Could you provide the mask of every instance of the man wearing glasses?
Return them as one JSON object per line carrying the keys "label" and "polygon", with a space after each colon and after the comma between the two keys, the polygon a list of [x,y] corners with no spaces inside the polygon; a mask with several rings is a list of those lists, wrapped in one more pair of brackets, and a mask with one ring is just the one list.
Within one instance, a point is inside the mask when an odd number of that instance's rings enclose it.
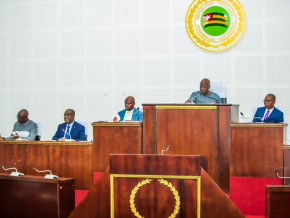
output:
{"label": "man wearing glasses", "polygon": [[16,117],[17,118],[17,122],[15,122],[12,132],[11,136],[4,138],[5,137],[0,137],[0,140],[24,140],[33,141],[36,139],[37,131],[37,127],[36,123],[31,120],[29,120],[28,116],[29,114],[27,110],[25,109],[23,109],[19,111]]}
{"label": "man wearing glasses", "polygon": [[59,125],[57,130],[55,134],[52,139],[58,141],[84,141],[85,139],[85,127],[79,123],[74,120],[75,118],[75,111],[72,109],[67,109],[64,113],[64,120],[65,122]]}
{"label": "man wearing glasses", "polygon": [[262,107],[258,108],[255,114],[252,122],[256,122],[275,123],[280,123],[284,122],[283,112],[274,107],[275,102],[276,100],[276,96],[273,94],[267,94],[264,100],[264,106],[266,107]]}

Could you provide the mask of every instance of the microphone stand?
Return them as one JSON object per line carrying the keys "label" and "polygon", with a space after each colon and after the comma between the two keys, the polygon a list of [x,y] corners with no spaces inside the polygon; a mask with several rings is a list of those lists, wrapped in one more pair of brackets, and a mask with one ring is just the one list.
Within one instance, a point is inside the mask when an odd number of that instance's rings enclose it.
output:
{"label": "microphone stand", "polygon": [[161,153],[162,156],[164,153],[164,152],[168,152],[166,151],[170,150],[171,146],[169,144],[166,149],[167,150],[162,150]]}
{"label": "microphone stand", "polygon": [[44,170],[40,171],[35,168],[32,169],[39,173],[44,172],[48,172],[51,174],[46,174],[44,178],[47,179],[58,179],[59,177],[55,175],[54,176],[50,170]]}
{"label": "microphone stand", "polygon": [[76,141],[72,139],[71,140],[71,135],[62,128],[62,131],[66,134],[64,135],[69,135],[70,139],[69,140],[65,139],[65,141]]}
{"label": "microphone stand", "polygon": [[9,175],[14,176],[24,176],[24,174],[19,172],[17,172],[17,169],[15,167],[9,168],[5,168],[3,167],[5,166],[1,165],[4,171],[5,169],[5,171],[8,170],[14,169],[15,171],[16,172],[13,172]]}

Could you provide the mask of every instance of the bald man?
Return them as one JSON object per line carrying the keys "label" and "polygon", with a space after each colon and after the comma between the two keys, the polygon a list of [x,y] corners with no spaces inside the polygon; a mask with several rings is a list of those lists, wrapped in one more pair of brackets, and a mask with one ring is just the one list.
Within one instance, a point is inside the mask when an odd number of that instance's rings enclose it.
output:
{"label": "bald man", "polygon": [[135,107],[134,109],[135,103],[135,98],[132,96],[128,96],[125,100],[125,109],[121,111],[118,112],[118,118],[116,117],[113,118],[113,122],[132,121],[137,121],[142,122],[143,120],[143,113],[137,109]]}
{"label": "bald man", "polygon": [[211,91],[210,90],[210,80],[206,78],[205,78],[201,80],[200,85],[200,90],[192,93],[188,100],[184,103],[195,104],[217,104],[222,103],[219,95]]}
{"label": "bald man", "polygon": [[11,136],[4,138],[2,136],[1,140],[24,140],[33,141],[36,139],[37,129],[37,124],[28,118],[29,114],[27,110],[25,109],[23,109],[19,111],[17,115],[17,122],[15,122],[12,132]]}

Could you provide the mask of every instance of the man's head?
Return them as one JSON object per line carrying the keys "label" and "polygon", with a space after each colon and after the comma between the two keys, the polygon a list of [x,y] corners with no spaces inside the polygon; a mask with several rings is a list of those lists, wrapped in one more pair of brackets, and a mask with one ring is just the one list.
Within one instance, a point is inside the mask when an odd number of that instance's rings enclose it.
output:
{"label": "man's head", "polygon": [[67,109],[64,113],[64,119],[65,123],[70,124],[74,121],[75,117],[75,111],[72,109]]}
{"label": "man's head", "polygon": [[276,96],[273,94],[267,94],[264,99],[264,105],[268,110],[269,108],[269,110],[273,108],[276,100]]}
{"label": "man's head", "polygon": [[201,80],[200,85],[200,91],[203,95],[207,95],[209,92],[210,84],[210,80],[206,78],[205,78]]}
{"label": "man's head", "polygon": [[125,100],[125,107],[127,111],[130,111],[134,108],[135,104],[135,98],[132,96],[128,96]]}
{"label": "man's head", "polygon": [[19,111],[17,115],[17,117],[18,123],[22,123],[21,124],[25,123],[29,120],[28,117],[29,114],[27,110],[25,109],[23,109]]}

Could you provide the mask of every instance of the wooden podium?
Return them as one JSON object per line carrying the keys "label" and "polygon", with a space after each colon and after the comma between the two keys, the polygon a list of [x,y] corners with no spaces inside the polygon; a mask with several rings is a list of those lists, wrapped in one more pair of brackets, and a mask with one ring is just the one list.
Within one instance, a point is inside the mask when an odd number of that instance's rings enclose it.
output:
{"label": "wooden podium", "polygon": [[15,218],[26,217],[35,218],[39,217],[48,218],[66,218],[73,211],[75,202],[75,180],[70,178],[48,179],[38,176],[20,176],[16,177],[0,173],[0,217],[11,217]]}
{"label": "wooden podium", "polygon": [[185,156],[151,155],[110,155],[110,171],[111,205],[111,217],[130,217],[134,214],[137,218],[139,213],[143,217],[176,217],[177,215],[183,217],[199,217],[200,213],[201,199],[200,200],[201,190],[201,167],[207,170],[207,163],[206,158],[199,156]]}
{"label": "wooden podium", "polygon": [[207,105],[187,104],[143,104],[143,154],[159,154],[170,145],[171,147],[167,154],[194,155],[202,155],[208,158],[208,173],[219,186],[228,194],[229,188],[229,164],[230,154],[230,122],[238,122],[238,105],[224,104],[211,104]]}
{"label": "wooden podium", "polygon": [[109,165],[109,154],[114,153],[119,153],[140,154],[142,151],[142,122],[96,122],[92,124],[93,128],[93,172],[103,172]]}
{"label": "wooden podium", "polygon": [[257,123],[233,123],[231,126],[231,155],[230,176],[237,176],[260,177],[275,178],[276,176],[275,169],[277,169],[281,177],[283,174],[283,146],[285,141],[287,124],[279,124]]}
{"label": "wooden podium", "polygon": [[86,197],[73,212],[69,217],[157,217],[233,217],[238,218],[244,216],[210,177],[206,172],[207,166],[206,158],[198,155],[145,155],[139,154],[133,155],[110,154],[110,169],[106,171],[89,192]]}

